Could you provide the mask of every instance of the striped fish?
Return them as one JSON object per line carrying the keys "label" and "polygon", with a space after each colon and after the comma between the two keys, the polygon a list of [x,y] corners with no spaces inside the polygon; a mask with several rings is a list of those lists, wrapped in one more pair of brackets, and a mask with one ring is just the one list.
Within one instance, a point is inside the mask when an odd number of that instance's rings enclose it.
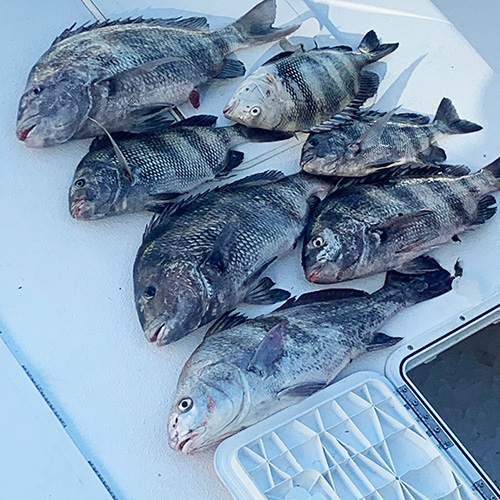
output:
{"label": "striped fish", "polygon": [[358,184],[336,192],[320,203],[306,231],[303,249],[303,265],[307,280],[317,283],[334,283],[357,278],[392,269],[402,269],[413,259],[453,239],[472,226],[481,225],[496,213],[495,199],[490,193],[500,189],[500,157],[492,163],[475,174],[464,174],[463,169],[457,169],[457,176],[441,175],[416,178],[399,178],[381,185]]}
{"label": "striped fish", "polygon": [[452,103],[449,99],[443,97],[432,124],[427,116],[409,113],[394,115],[394,110],[388,113],[368,112],[362,113],[343,123],[324,124],[320,128],[326,131],[310,135],[303,147],[301,165],[306,172],[321,175],[331,175],[345,177],[360,177],[365,176],[381,168],[421,160],[425,162],[443,162],[446,158],[446,152],[436,145],[436,141],[446,135],[471,133],[483,129],[479,125],[465,120],[461,120]]}
{"label": "striped fish", "polygon": [[100,136],[103,132],[92,119],[96,120],[111,132],[125,131],[137,133],[146,131],[150,118],[167,118],[171,107],[189,101],[195,108],[199,106],[199,87],[217,78],[232,78],[244,75],[245,68],[242,62],[228,57],[230,53],[242,48],[276,41],[295,31],[299,26],[272,28],[276,15],[276,0],[263,0],[240,19],[221,29],[211,30],[205,17],[162,19],[142,19],[108,20],[65,30],[56,39],[31,70],[25,90],[19,105],[17,135],[28,147],[45,147],[65,142],[71,139]]}
{"label": "striped fish", "polygon": [[370,31],[363,39],[356,51],[344,46],[320,48],[307,51],[283,52],[273,57],[246,79],[238,88],[224,110],[226,118],[248,126],[272,130],[295,131],[308,131],[316,125],[320,124],[346,108],[355,110],[376,93],[379,83],[378,75],[363,68],[368,65],[395,51],[399,44],[380,44],[375,31]]}
{"label": "striped fish", "polygon": [[213,129],[217,116],[198,115],[184,120],[162,132],[151,134],[115,134],[115,146],[106,138],[98,138],[92,143],[89,153],[82,159],[75,172],[69,195],[70,213],[74,218],[87,220],[146,210],[160,211],[170,199],[187,192],[206,182],[224,177],[243,161],[243,153],[231,149],[237,145],[248,142],[263,142],[287,139],[292,134],[251,129],[238,125]]}

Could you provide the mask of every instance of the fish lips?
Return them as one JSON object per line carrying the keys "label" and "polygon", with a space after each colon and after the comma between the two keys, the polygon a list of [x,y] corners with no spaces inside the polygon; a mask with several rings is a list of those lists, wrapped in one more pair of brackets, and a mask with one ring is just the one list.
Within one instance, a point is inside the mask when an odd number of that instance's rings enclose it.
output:
{"label": "fish lips", "polygon": [[191,455],[197,450],[204,447],[203,444],[201,446],[197,446],[197,442],[198,438],[204,434],[206,430],[206,426],[202,426],[198,428],[190,431],[181,436],[177,436],[169,440],[169,444],[172,449],[176,451],[179,451],[186,455]]}
{"label": "fish lips", "polygon": [[233,99],[231,99],[226,105],[223,110],[223,111],[224,116],[231,121],[235,110],[237,106],[237,101]]}
{"label": "fish lips", "polygon": [[310,266],[305,269],[305,276],[308,281],[312,283],[323,284],[328,284],[337,281],[336,276],[332,275],[330,267],[328,261],[319,261]]}
{"label": "fish lips", "polygon": [[93,208],[89,201],[85,198],[74,198],[70,203],[70,213],[73,218],[79,220],[88,220],[93,218]]}
{"label": "fish lips", "polygon": [[146,339],[151,343],[155,343],[159,347],[169,344],[178,340],[186,335],[182,329],[173,327],[165,318],[158,318],[149,325],[144,328]]}
{"label": "fish lips", "polygon": [[44,147],[44,141],[34,133],[36,127],[40,124],[41,120],[39,116],[31,116],[31,117],[18,121],[16,132],[17,138],[21,141],[25,143],[29,147]]}

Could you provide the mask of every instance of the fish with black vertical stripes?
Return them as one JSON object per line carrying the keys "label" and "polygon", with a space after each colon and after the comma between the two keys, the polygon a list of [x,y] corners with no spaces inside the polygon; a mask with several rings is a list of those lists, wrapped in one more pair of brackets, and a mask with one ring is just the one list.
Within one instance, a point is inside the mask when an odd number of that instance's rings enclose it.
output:
{"label": "fish with black vertical stripes", "polygon": [[345,109],[354,112],[369,98],[375,95],[379,84],[379,78],[377,74],[365,69],[367,65],[377,61],[391,53],[398,47],[397,43],[381,44],[374,31],[369,31],[362,40],[357,51],[345,46],[327,47],[304,51],[300,50],[283,52],[273,57],[242,82],[224,109],[224,115],[229,119],[247,126],[273,130],[294,131],[308,131],[313,127],[322,123]]}
{"label": "fish with black vertical stripes", "polygon": [[213,128],[218,117],[207,115],[195,115],[163,130],[146,134],[117,133],[112,136],[113,143],[106,137],[95,139],[88,152],[78,165],[69,191],[69,210],[74,219],[89,220],[145,210],[159,212],[170,201],[204,183],[229,176],[243,160],[244,154],[232,148],[247,142],[264,142],[288,139],[292,135],[284,132],[250,129],[239,124],[227,127]]}
{"label": "fish with black vertical stripes", "polygon": [[142,19],[108,20],[65,30],[56,39],[31,70],[24,93],[20,101],[17,126],[17,137],[29,147],[51,146],[75,139],[103,135],[99,123],[110,132],[126,131],[138,133],[153,129],[158,122],[172,120],[169,109],[189,100],[195,108],[199,106],[199,87],[216,78],[232,78],[241,76],[246,72],[242,62],[227,56],[241,48],[268,43],[282,38],[298,29],[297,25],[280,28],[272,28],[276,15],[276,0],[263,0],[240,19],[222,29],[210,30],[206,17],[194,17],[182,19]]}
{"label": "fish with black vertical stripes", "polygon": [[383,287],[370,295],[360,290],[332,289],[317,291],[291,299],[276,311],[253,319],[247,319],[241,315],[229,315],[214,323],[202,343],[191,356],[182,370],[168,420],[169,445],[175,450],[188,455],[214,445],[228,436],[302,400],[333,382],[341,370],[354,358],[364,353],[394,346],[402,339],[382,333],[380,329],[387,321],[403,309],[444,294],[451,290],[453,277],[430,258],[420,258],[423,262],[419,265],[427,269],[424,273],[403,274],[395,271],[389,272]]}
{"label": "fish with black vertical stripes", "polygon": [[443,162],[446,158],[446,152],[435,144],[438,140],[447,135],[472,133],[481,130],[481,126],[460,118],[450,99],[443,97],[432,123],[427,116],[413,113],[395,114],[395,110],[385,113],[371,111],[359,113],[343,122],[337,123],[334,117],[331,124],[323,124],[317,128],[322,131],[310,135],[302,148],[301,165],[304,171],[314,174],[347,177],[363,177],[381,169],[412,161],[435,162]]}
{"label": "fish with black vertical stripes", "polygon": [[140,322],[148,340],[160,346],[174,342],[244,302],[254,304],[270,304],[288,298],[289,292],[273,288],[274,284],[270,278],[261,276],[270,263],[293,249],[302,233],[318,198],[332,188],[332,184],[318,177],[301,172],[284,178],[282,172],[272,171],[256,174],[224,186],[168,208],[152,222],[146,231],[134,265],[134,282],[136,306]]}
{"label": "fish with black vertical stripes", "polygon": [[319,204],[305,232],[302,260],[306,278],[313,283],[334,283],[358,278],[393,269],[404,270],[412,260],[443,244],[458,239],[457,235],[483,224],[496,213],[496,200],[492,193],[500,189],[500,157],[478,172],[470,174],[462,167],[456,168],[456,174],[446,173],[421,177],[395,178],[379,185],[359,184],[342,189],[327,197]]}

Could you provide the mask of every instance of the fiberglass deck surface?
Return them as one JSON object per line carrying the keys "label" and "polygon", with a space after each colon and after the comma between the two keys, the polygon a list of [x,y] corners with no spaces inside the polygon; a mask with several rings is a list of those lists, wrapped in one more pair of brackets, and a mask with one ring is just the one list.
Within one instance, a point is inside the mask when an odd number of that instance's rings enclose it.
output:
{"label": "fiberglass deck surface", "polygon": [[[181,367],[202,337],[201,331],[161,350],[145,342],[133,305],[132,264],[149,216],[144,214],[86,223],[72,220],[68,212],[67,195],[74,169],[91,141],[77,141],[45,150],[28,149],[14,137],[17,107],[29,70],[58,34],[71,24],[93,20],[92,15],[79,0],[54,0],[43,2],[5,2],[2,19],[1,142],[3,164],[0,176],[1,257],[0,262],[0,321],[2,336],[19,361],[27,366],[68,425],[67,430],[87,458],[95,464],[120,500],[171,499],[229,499],[212,466],[213,450],[187,457],[169,449],[166,437],[166,417]],[[298,34],[307,36],[333,29],[338,43],[356,45],[367,31],[374,28],[385,42],[400,41],[400,48],[375,70],[384,75],[376,109],[388,110],[401,103],[403,109],[433,114],[442,96],[451,97],[461,116],[484,125],[483,132],[442,141],[451,162],[467,164],[475,171],[500,155],[498,145],[500,106],[498,65],[487,64],[430,1],[371,0],[363,2],[334,0],[329,3],[311,2],[310,6],[323,23],[308,19]],[[449,270],[460,256],[465,276],[455,284],[454,292],[404,312],[388,324],[384,332],[411,339],[445,321],[460,323],[460,315],[500,293],[500,219],[497,215],[485,226],[464,236],[462,243],[445,246],[432,254]],[[252,0],[207,3],[196,0],[183,1],[182,12],[174,0],[95,0],[105,17],[208,15],[213,26],[223,26],[257,3]],[[314,288],[304,280],[297,251],[269,268],[269,276],[294,294]],[[219,113],[238,81],[215,85],[206,92],[200,112]],[[290,172],[296,169],[300,148],[296,146],[255,167],[260,170],[278,167]],[[300,13],[307,18],[307,6],[298,0],[278,0],[278,24],[289,23]],[[344,374],[364,368],[383,373],[388,351],[369,355],[352,363]],[[249,70],[275,48],[264,46],[237,53]],[[380,276],[346,285],[375,290],[384,280]],[[9,500],[25,500],[16,494],[15,481],[27,481],[21,474],[9,484]],[[271,147],[259,145],[240,148],[251,157]],[[492,62],[495,51],[493,43],[487,59]],[[495,17],[486,11],[477,16]],[[194,111],[184,106],[187,115]]]}

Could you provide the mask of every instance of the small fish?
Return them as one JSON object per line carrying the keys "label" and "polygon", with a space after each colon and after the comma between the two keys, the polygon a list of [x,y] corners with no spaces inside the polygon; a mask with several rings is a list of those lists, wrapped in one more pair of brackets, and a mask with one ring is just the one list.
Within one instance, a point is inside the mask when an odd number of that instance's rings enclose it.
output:
{"label": "small fish", "polygon": [[380,332],[380,328],[392,317],[405,308],[451,291],[453,277],[432,259],[426,258],[427,273],[421,274],[402,274],[395,271],[388,272],[384,287],[370,295],[359,290],[332,289],[313,292],[291,299],[276,311],[254,319],[247,319],[241,315],[225,317],[215,324],[183,368],[168,421],[169,444],[175,450],[188,454],[211,446],[232,434],[302,400],[332,383],[340,371],[353,359],[364,352],[387,348],[398,343],[402,337],[392,337]]}
{"label": "small fish", "polygon": [[114,134],[115,143],[119,150],[105,137],[96,139],[91,145],[90,150],[77,167],[69,193],[70,214],[76,219],[88,220],[145,210],[160,211],[172,199],[206,182],[226,176],[243,161],[243,153],[231,149],[244,142],[262,142],[287,139],[292,135],[288,133],[250,129],[240,125],[230,127],[212,128],[218,117],[198,114],[180,122],[162,132],[135,135],[122,133]]}
{"label": "small fish", "polygon": [[141,324],[149,341],[161,346],[177,340],[243,302],[254,304],[271,304],[289,297],[288,291],[272,289],[274,282],[267,277],[260,279],[261,275],[271,262],[294,248],[318,199],[317,195],[330,190],[331,184],[317,177],[300,173],[284,178],[281,172],[272,171],[257,174],[201,195],[188,202],[181,202],[172,208],[167,208],[147,229],[134,265],[134,282],[136,306]]}
{"label": "small fish", "polygon": [[361,177],[386,167],[418,160],[426,162],[443,162],[446,158],[446,153],[435,144],[443,136],[454,134],[463,134],[479,131],[482,127],[474,123],[460,119],[451,101],[443,97],[432,124],[427,116],[412,113],[398,114],[390,113],[365,112],[340,124],[332,120],[332,124],[319,127],[323,132],[311,134],[303,146],[301,165],[304,171],[319,175],[330,175],[344,177]]}
{"label": "small fish", "polygon": [[224,115],[229,119],[248,126],[272,130],[295,131],[308,131],[313,127],[322,123],[346,108],[353,111],[359,108],[365,101],[376,93],[379,83],[378,75],[364,69],[366,65],[374,62],[395,51],[399,44],[380,44],[375,31],[370,31],[363,39],[357,50],[343,46],[315,49],[305,52],[299,50],[280,53],[269,60],[242,83],[224,109]]}
{"label": "small fish", "polygon": [[318,206],[306,230],[303,248],[303,266],[307,280],[316,283],[334,283],[358,278],[393,269],[404,270],[408,263],[417,257],[451,240],[455,240],[457,235],[490,219],[496,212],[495,199],[490,193],[500,189],[500,158],[473,175],[467,174],[459,167],[456,175],[443,175],[409,178],[398,178],[380,185],[357,184],[338,191],[324,199]]}
{"label": "small fish", "polygon": [[31,70],[19,107],[17,127],[17,137],[29,147],[52,146],[73,139],[103,135],[99,123],[110,132],[125,131],[137,133],[151,130],[159,123],[173,119],[168,111],[173,107],[190,100],[194,107],[199,107],[199,86],[217,78],[230,78],[242,76],[246,69],[239,60],[228,58],[229,54],[242,48],[278,40],[296,30],[298,26],[272,28],[276,13],[276,0],[263,0],[243,17],[223,29],[211,30],[205,17],[196,17],[181,19],[132,19],[98,22],[75,29],[71,27],[58,36],[50,47]]}

